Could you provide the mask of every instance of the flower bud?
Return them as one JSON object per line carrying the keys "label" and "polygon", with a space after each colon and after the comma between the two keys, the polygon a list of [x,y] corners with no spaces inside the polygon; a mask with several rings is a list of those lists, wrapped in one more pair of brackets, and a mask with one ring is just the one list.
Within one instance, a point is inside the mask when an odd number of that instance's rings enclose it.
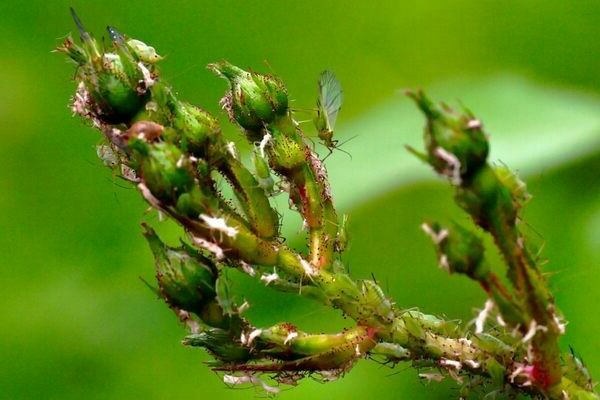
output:
{"label": "flower bud", "polygon": [[231,337],[230,332],[220,329],[211,329],[200,333],[189,335],[183,340],[183,344],[188,346],[201,347],[207,349],[210,353],[221,361],[235,363],[243,363],[251,358],[250,347],[244,345]]}
{"label": "flower bud", "polygon": [[222,138],[218,121],[209,113],[189,103],[180,101],[176,97],[169,86],[164,82],[156,82],[151,89],[152,97],[146,110],[138,115],[135,119],[148,119],[162,123],[166,128],[164,139],[169,142],[177,144],[185,152],[190,153],[198,158],[204,158],[206,154],[206,146],[209,142],[213,143]]}
{"label": "flower bud", "polygon": [[68,55],[78,66],[76,79],[80,82],[72,107],[75,112],[98,123],[117,124],[130,122],[144,107],[150,96],[148,89],[155,81],[156,77],[150,64],[144,64],[143,58],[152,58],[150,48],[141,46],[142,42],[134,43],[138,52],[144,50],[144,54],[138,55],[139,63],[135,55],[129,50],[134,48],[126,45],[121,35],[109,26],[109,32],[113,42],[112,50],[102,53],[96,41],[85,29],[73,11],[73,16],[80,32],[82,46],[77,46],[69,36],[57,50]]}
{"label": "flower bud", "polygon": [[484,247],[481,239],[471,232],[457,224],[451,230],[443,228],[436,223],[431,225],[423,224],[423,230],[433,239],[439,253],[441,267],[448,270],[448,272],[464,274],[475,280],[479,281],[486,280],[489,273],[489,267],[484,261]]}
{"label": "flower bud", "polygon": [[225,61],[209,65],[209,68],[229,81],[231,90],[223,100],[223,106],[228,113],[230,118],[249,131],[260,131],[264,125],[273,121],[276,117],[286,115],[288,108],[288,99],[285,87],[279,80],[271,76],[243,70]]}
{"label": "flower bud", "polygon": [[165,245],[151,228],[145,225],[144,234],[153,253],[156,265],[156,276],[159,284],[160,292],[170,306],[203,316],[206,307],[215,297],[216,268],[212,261],[188,247],[173,248]]}
{"label": "flower bud", "polygon": [[173,126],[181,136],[180,141],[184,150],[193,154],[198,157],[204,156],[205,152],[205,145],[208,140],[220,136],[220,130],[218,121],[209,113],[191,104],[178,102],[173,111]]}
{"label": "flower bud", "polygon": [[406,94],[412,98],[427,118],[427,124],[425,130],[425,141],[427,152],[425,159],[430,164],[441,174],[449,176],[455,185],[460,185],[463,178],[471,175],[485,164],[489,149],[487,138],[482,129],[482,124],[467,110],[462,114],[457,113],[445,106],[438,106],[431,102],[422,91],[415,92],[410,91]]}
{"label": "flower bud", "polygon": [[201,214],[206,212],[206,210],[218,208],[218,200],[212,191],[206,189],[205,187],[201,188],[197,186],[193,186],[190,190],[180,195],[176,202],[175,209],[180,213],[190,219],[196,219]]}
{"label": "flower bud", "polygon": [[[303,147],[293,139],[287,135],[281,134],[277,134],[272,140],[272,146],[270,154],[271,160],[275,169],[278,170],[290,170],[296,168],[305,162],[305,155]],[[272,132],[276,132],[275,127]]]}
{"label": "flower bud", "polygon": [[140,139],[135,138],[129,142],[129,148],[132,152],[135,169],[141,177],[148,188],[157,199],[172,204],[181,194],[189,192],[193,186],[194,182],[194,176],[191,168],[189,159],[174,145],[166,142],[148,143]]}

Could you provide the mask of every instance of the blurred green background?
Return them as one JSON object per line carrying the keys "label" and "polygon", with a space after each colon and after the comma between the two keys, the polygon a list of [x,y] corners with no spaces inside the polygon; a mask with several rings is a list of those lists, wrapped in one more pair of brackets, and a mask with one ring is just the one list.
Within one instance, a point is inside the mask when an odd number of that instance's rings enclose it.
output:
{"label": "blurred green background", "polygon": [[[596,377],[600,377],[600,311],[597,303],[600,275],[600,1],[505,0],[337,2],[305,1],[187,1],[183,2],[115,1],[3,1],[0,5],[0,209],[0,399],[205,398],[251,399],[261,394],[251,389],[229,389],[203,364],[205,353],[178,344],[185,332],[170,312],[137,278],[152,279],[152,258],[140,235],[139,220],[155,220],[134,190],[115,180],[94,155],[99,135],[70,114],[67,103],[74,89],[72,66],[50,51],[66,33],[75,31],[67,7],[74,6],[88,27],[100,37],[107,23],[156,47],[166,58],[161,71],[185,98],[225,118],[217,105],[226,85],[204,68],[207,63],[225,58],[241,66],[275,72],[284,79],[298,109],[314,105],[317,76],[324,67],[334,70],[344,86],[346,103],[338,121],[340,138],[357,137],[343,147],[354,155],[352,160],[339,151],[327,160],[335,196],[343,211],[351,213],[352,246],[345,258],[355,277],[375,276],[400,305],[470,321],[485,298],[469,281],[445,275],[436,266],[432,246],[417,227],[426,218],[467,220],[451,202],[451,190],[401,147],[420,143],[422,120],[415,108],[398,93],[403,87],[423,87],[454,105],[459,98],[481,117],[491,135],[493,160],[510,164],[527,177],[534,199],[526,210],[526,229],[550,261],[547,268],[558,303],[569,321],[563,347],[574,346]],[[310,380],[280,395],[284,398],[452,398],[458,395],[452,384],[432,385],[424,389],[413,370],[401,365],[392,370],[364,361],[340,381],[324,385]],[[239,288],[253,305],[248,315],[259,325],[287,319],[308,330],[336,331],[349,323],[335,313],[240,279]],[[292,236],[299,231],[291,218],[285,228]],[[232,139],[241,143],[241,136],[228,127]]]}

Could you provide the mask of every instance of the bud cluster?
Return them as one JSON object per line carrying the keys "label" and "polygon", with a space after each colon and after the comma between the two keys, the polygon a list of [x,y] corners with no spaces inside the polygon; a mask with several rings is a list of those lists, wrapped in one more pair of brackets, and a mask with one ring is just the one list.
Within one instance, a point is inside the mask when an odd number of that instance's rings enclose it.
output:
{"label": "bud cluster", "polygon": [[[420,377],[431,381],[450,377],[461,385],[461,393],[491,385],[507,396],[524,393],[556,399],[565,397],[597,399],[587,372],[574,356],[563,374],[557,340],[564,328],[541,273],[528,251],[525,239],[516,225],[521,207],[529,198],[524,183],[504,167],[493,167],[487,164],[488,142],[480,121],[468,110],[461,114],[433,103],[421,92],[408,92],[426,116],[425,140],[426,154],[414,152],[457,187],[456,200],[481,228],[490,233],[506,262],[514,293],[505,287],[486,262],[483,241],[469,230],[458,225],[449,230],[436,223],[422,226],[435,242],[441,266],[449,272],[463,274],[479,283],[490,297],[472,332],[453,322],[413,310],[403,310],[389,298],[375,280],[352,280],[340,256],[348,246],[347,216],[338,217],[325,168],[289,106],[287,90],[277,77],[244,70],[223,60],[208,67],[228,82],[228,89],[220,104],[253,147],[251,168],[246,167],[234,143],[223,137],[218,119],[197,106],[178,99],[171,87],[161,78],[157,63],[162,59],[152,47],[107,28],[112,43],[104,50],[73,14],[82,41],[78,45],[69,36],[57,50],[67,55],[77,66],[77,89],[71,108],[103,133],[105,142],[96,149],[103,163],[134,184],[151,207],[181,225],[184,235],[178,247],[165,245],[151,227],[144,225],[144,234],[155,258],[157,286],[155,291],[190,329],[182,343],[206,349],[214,358],[213,369],[226,372],[222,379],[230,385],[255,384],[271,395],[279,390],[261,379],[267,373],[276,384],[296,384],[300,378],[311,375],[326,381],[336,379],[350,369],[358,359],[374,357],[392,365],[408,360],[421,371]],[[266,328],[257,328],[242,315],[250,305],[231,290],[227,270],[234,268],[277,290],[298,294],[340,310],[355,323],[337,333],[310,334],[285,321]],[[330,153],[338,147],[333,130],[343,97],[340,84],[329,70],[321,75],[315,119],[317,134]],[[291,207],[300,214],[307,234],[306,252],[288,248],[280,231],[281,219],[270,198],[284,191]],[[236,201],[226,198],[217,187],[218,176],[226,180]],[[486,318],[496,308],[499,327],[485,330]]]}

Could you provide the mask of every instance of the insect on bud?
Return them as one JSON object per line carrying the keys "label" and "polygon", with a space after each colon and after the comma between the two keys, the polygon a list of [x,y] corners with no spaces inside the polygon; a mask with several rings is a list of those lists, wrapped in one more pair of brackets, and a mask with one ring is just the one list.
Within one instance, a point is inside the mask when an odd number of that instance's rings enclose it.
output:
{"label": "insect on bud", "polygon": [[279,80],[271,76],[243,70],[225,61],[208,65],[208,68],[229,81],[231,91],[227,93],[222,103],[230,118],[235,121],[242,127],[250,131],[260,131],[264,125],[273,121],[276,117],[285,115],[288,110],[288,99],[285,87]]}

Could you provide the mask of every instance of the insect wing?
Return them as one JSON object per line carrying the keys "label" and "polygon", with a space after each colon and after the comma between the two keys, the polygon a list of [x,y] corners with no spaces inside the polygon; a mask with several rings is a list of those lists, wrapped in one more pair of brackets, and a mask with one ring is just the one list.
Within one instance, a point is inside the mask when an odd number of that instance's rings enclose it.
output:
{"label": "insect wing", "polygon": [[343,91],[341,85],[333,72],[327,70],[322,72],[319,82],[319,88],[318,111],[322,119],[324,116],[326,123],[326,127],[328,130],[333,131],[337,118],[343,102]]}

